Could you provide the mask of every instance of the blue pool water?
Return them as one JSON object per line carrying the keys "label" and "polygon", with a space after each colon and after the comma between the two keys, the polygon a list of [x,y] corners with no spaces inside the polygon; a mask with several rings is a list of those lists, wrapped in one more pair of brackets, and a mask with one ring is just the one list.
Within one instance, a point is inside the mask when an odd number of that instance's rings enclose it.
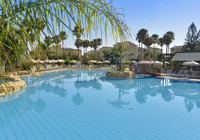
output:
{"label": "blue pool water", "polygon": [[88,140],[100,140],[105,139],[109,140],[128,139],[146,139],[150,140],[161,139],[178,139],[182,140],[200,139],[200,83],[196,82],[164,79],[148,76],[137,75],[137,78],[129,80],[105,78],[105,74],[106,70],[67,70],[67,71],[47,73],[40,77],[24,77],[30,86],[10,96],[0,97],[0,140],[61,140],[65,139]]}

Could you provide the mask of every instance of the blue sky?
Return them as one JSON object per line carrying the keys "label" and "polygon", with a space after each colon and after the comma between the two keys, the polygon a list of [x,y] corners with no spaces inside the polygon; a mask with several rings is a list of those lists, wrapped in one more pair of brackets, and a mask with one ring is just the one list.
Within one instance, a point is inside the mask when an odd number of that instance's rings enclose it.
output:
{"label": "blue sky", "polygon": [[[113,0],[114,3],[117,8],[122,8],[125,15],[125,19],[128,26],[129,26],[133,33],[133,38],[128,39],[137,44],[139,44],[135,40],[135,36],[137,33],[141,28],[145,28],[149,30],[149,35],[151,35],[155,33],[161,36],[168,31],[173,31],[175,34],[175,40],[171,45],[171,47],[175,45],[182,45],[184,42],[189,25],[193,22],[195,23],[198,29],[200,29],[200,0]],[[112,39],[110,35],[108,39],[110,41],[106,42],[104,40],[102,46],[111,46],[115,43],[113,39]],[[75,48],[72,38],[71,38],[69,34],[69,37],[65,46],[67,45],[67,47]]]}

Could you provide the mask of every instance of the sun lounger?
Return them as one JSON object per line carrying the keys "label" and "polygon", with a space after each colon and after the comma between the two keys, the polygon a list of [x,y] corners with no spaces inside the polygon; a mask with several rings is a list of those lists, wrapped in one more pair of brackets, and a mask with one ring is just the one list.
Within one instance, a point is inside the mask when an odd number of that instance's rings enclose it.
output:
{"label": "sun lounger", "polygon": [[187,77],[187,79],[190,75],[188,70],[184,70],[184,74],[183,72],[184,77]]}
{"label": "sun lounger", "polygon": [[172,74],[172,76],[177,77],[183,77],[185,75],[183,73],[185,72],[182,70],[178,70],[180,71],[176,74]]}

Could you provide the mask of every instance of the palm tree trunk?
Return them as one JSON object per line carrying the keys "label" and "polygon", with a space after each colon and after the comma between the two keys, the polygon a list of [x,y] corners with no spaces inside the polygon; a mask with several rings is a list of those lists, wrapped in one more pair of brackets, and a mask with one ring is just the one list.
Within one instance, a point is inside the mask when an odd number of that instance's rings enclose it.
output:
{"label": "palm tree trunk", "polygon": [[140,61],[141,61],[143,56],[141,55],[143,55],[143,51],[142,44],[141,45],[141,52]]}
{"label": "palm tree trunk", "polygon": [[57,48],[57,44],[56,47],[56,59],[58,57],[57,54],[58,49]]}
{"label": "palm tree trunk", "polygon": [[141,56],[140,51],[140,43],[139,41],[138,53],[138,59],[140,62],[140,54]]}
{"label": "palm tree trunk", "polygon": [[121,59],[121,52],[120,55],[120,72],[122,70]]}
{"label": "palm tree trunk", "polygon": [[154,51],[155,47],[155,43],[153,46],[153,54],[152,52],[153,58],[153,62],[154,60],[154,55],[155,49]]}
{"label": "palm tree trunk", "polygon": [[79,60],[79,46],[78,48],[78,62]]}

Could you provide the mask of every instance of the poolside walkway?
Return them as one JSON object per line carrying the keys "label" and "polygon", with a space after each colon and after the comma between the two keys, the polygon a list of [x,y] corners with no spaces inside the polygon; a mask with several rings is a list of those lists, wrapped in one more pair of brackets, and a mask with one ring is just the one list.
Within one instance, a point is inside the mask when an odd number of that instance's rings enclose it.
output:
{"label": "poolside walkway", "polygon": [[174,79],[185,80],[196,81],[200,81],[200,79],[190,78],[178,77],[172,76],[169,74],[165,73],[161,73],[160,76],[156,76],[162,78]]}

